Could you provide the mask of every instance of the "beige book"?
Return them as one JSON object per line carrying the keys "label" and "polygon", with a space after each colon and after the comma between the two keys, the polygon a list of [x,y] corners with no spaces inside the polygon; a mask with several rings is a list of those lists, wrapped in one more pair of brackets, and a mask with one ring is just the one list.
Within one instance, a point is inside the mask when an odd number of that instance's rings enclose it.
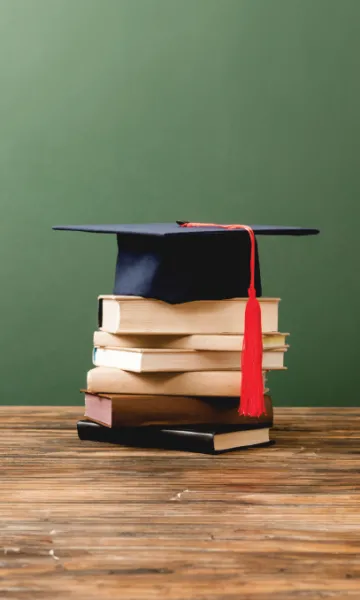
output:
{"label": "beige book", "polygon": [[[156,348],[185,349],[215,351],[241,351],[243,343],[243,335],[200,335],[143,335],[135,334],[131,335],[113,334],[100,330],[94,332],[93,341],[94,347],[115,348]],[[281,348],[285,346],[288,333],[273,332],[263,334],[263,350]]]}
{"label": "beige book", "polygon": [[[198,301],[172,305],[161,301],[129,296],[99,296],[99,328],[109,333],[172,334],[243,334],[245,309],[247,302],[247,298],[213,301]],[[278,330],[278,311],[279,299],[271,298],[259,298],[262,317],[262,331],[267,332],[273,332]]]}
{"label": "beige book", "polygon": [[[138,373],[147,372],[206,371],[241,370],[241,352],[230,352],[163,349],[121,349],[95,348],[93,352],[93,365],[100,367],[113,367]],[[263,352],[263,369],[284,369],[284,354],[286,347],[278,350],[267,351]]]}
{"label": "beige book", "polygon": [[235,397],[239,396],[241,384],[241,371],[208,371],[177,373],[135,373],[114,368],[102,367],[97,367],[87,372],[87,391],[91,393],[134,394],[145,394],[201,396],[224,396]]}

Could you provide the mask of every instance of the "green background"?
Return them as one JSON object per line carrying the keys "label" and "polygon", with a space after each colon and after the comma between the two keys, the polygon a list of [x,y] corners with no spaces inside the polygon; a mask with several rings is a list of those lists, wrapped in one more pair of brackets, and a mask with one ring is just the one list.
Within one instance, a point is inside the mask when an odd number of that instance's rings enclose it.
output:
{"label": "green background", "polygon": [[291,333],[287,372],[272,374],[270,380],[275,405],[357,405],[359,308],[360,76],[360,1],[347,0],[0,0],[0,71],[1,333],[2,345],[0,383],[2,404],[73,404],[83,402],[78,389],[85,384],[85,371],[91,367],[92,333],[96,326],[97,294],[112,292],[116,242],[114,237],[50,231],[53,224],[191,220],[301,225],[321,228],[320,237],[260,239],[264,295],[281,297],[280,328]]}

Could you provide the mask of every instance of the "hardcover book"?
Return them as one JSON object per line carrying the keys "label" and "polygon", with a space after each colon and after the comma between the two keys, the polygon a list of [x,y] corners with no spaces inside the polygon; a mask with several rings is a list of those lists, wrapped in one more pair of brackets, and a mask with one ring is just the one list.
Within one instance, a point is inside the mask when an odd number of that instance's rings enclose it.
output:
{"label": "hardcover book", "polygon": [[[245,310],[248,298],[236,298],[220,300],[205,300],[172,305],[162,301],[129,296],[100,296],[98,308],[99,328],[109,333],[162,334],[243,334]],[[263,332],[273,332],[278,330],[278,307],[280,300],[276,298],[259,298]]]}
{"label": "hardcover book", "polygon": [[211,428],[201,427],[158,428],[154,427],[140,428],[117,428],[110,429],[90,421],[81,420],[77,424],[78,435],[81,440],[96,441],[128,446],[134,446],[142,448],[154,448],[187,451],[208,454],[216,454],[230,450],[266,444],[270,443],[269,428],[260,426],[248,428]]}
{"label": "hardcover book", "polygon": [[[204,371],[173,373],[136,373],[108,367],[95,367],[87,373],[87,390],[92,393],[102,392],[116,394],[139,394],[189,396],[227,396],[239,398],[242,375],[242,371]],[[263,377],[265,384],[265,371]]]}
{"label": "hardcover book", "polygon": [[[138,348],[122,349],[94,348],[93,353],[93,365],[100,367],[113,367],[138,373],[155,372],[213,371],[230,370],[241,370],[241,352],[197,351],[193,350],[160,349]],[[286,348],[262,352],[262,369],[284,369],[284,355]]]}
{"label": "hardcover book", "polygon": [[[216,334],[168,335],[160,334],[156,335],[148,334],[114,334],[99,330],[94,332],[93,341],[94,347],[111,348],[142,348],[175,349],[184,349],[214,351],[241,351],[243,346],[244,337],[242,334],[238,335]],[[286,337],[290,334],[286,333],[277,332],[263,333],[263,349],[266,350],[286,347]]]}
{"label": "hardcover book", "polygon": [[273,423],[273,411],[271,399],[269,395],[264,396],[265,413],[258,417],[250,417],[240,416],[238,412],[238,398],[204,397],[139,395],[111,394],[92,394],[85,391],[85,417],[108,427],[134,427],[156,425],[169,426],[203,424],[229,425],[238,426],[242,425],[261,424],[271,427]]}

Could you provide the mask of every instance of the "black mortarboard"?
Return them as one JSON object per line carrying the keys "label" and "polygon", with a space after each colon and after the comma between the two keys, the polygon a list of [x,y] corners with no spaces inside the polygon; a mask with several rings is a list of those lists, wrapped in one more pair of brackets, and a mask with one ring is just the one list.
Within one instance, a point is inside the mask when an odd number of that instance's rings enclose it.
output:
{"label": "black mortarboard", "polygon": [[[54,230],[66,230],[110,234],[116,234],[118,249],[114,290],[114,295],[131,295],[162,300],[172,304],[198,300],[218,300],[237,297],[247,297],[250,280],[250,272],[249,267],[251,246],[249,236],[243,229],[225,229],[220,226],[183,227],[183,222],[171,223],[111,225],[84,225],[54,226]],[[318,234],[318,229],[278,226],[250,225],[256,235],[284,235],[299,236]],[[256,244],[255,253],[255,285],[257,296],[262,295],[258,252]]]}

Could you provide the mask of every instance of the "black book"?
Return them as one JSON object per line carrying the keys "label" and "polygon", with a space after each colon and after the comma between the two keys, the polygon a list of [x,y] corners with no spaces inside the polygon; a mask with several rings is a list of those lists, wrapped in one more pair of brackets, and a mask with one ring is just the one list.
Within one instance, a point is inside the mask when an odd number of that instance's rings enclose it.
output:
{"label": "black book", "polygon": [[270,443],[269,434],[270,429],[261,425],[256,426],[228,427],[224,426],[216,428],[198,426],[194,427],[178,427],[174,428],[152,427],[140,427],[108,428],[91,421],[81,420],[77,424],[78,437],[82,440],[96,441],[143,448],[158,448],[194,452],[208,454],[216,454],[230,450],[262,445]]}

